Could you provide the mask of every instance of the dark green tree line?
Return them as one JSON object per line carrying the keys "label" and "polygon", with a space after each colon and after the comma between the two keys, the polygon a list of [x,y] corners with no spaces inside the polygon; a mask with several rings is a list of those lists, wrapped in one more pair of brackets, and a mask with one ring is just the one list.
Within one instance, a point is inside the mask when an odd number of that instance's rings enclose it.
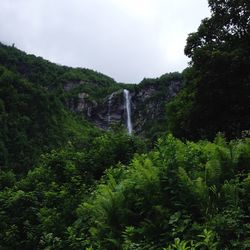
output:
{"label": "dark green tree line", "polygon": [[242,131],[249,129],[250,125],[250,74],[249,70],[250,66],[250,5],[248,0],[237,1],[229,0],[214,1],[210,0],[209,5],[211,9],[211,17],[204,19],[196,32],[189,35],[185,49],[185,54],[191,59],[190,66],[183,75],[186,76],[186,87],[180,95],[168,105],[167,112],[169,115],[169,127],[176,135],[193,139],[206,138],[212,139],[218,131],[223,132],[230,138],[240,136]]}

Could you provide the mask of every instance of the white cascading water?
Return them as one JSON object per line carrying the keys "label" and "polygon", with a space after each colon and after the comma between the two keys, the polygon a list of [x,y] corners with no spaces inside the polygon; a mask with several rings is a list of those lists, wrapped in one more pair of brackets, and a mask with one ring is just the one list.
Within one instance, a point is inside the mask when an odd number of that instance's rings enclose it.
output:
{"label": "white cascading water", "polygon": [[127,125],[128,133],[131,134],[132,134],[132,129],[131,114],[131,98],[128,90],[126,89],[123,90],[125,101],[125,105],[127,117]]}
{"label": "white cascading water", "polygon": [[112,103],[113,93],[109,96],[108,101],[108,126],[111,122],[111,114],[110,116],[111,111],[111,107]]}

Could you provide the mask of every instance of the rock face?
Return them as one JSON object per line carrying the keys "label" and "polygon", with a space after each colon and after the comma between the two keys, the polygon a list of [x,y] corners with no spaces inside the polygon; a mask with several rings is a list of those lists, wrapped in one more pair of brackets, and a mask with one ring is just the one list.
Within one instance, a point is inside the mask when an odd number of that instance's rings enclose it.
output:
{"label": "rock face", "polygon": [[126,117],[124,101],[123,93],[123,89],[117,91],[112,93],[108,96],[98,102],[91,100],[89,100],[89,95],[86,93],[79,93],[77,97],[71,98],[69,99],[68,104],[70,110],[77,113],[82,115],[90,121],[97,125],[97,126],[101,128],[106,129],[110,128],[114,124],[120,125],[125,124]]}
{"label": "rock face", "polygon": [[113,124],[118,124],[120,125],[125,124],[125,120],[126,118],[124,100],[123,94],[123,90],[122,89],[120,90],[112,93],[108,96],[103,99],[92,111],[90,119],[90,121],[94,122],[96,125],[102,128],[106,129],[110,128]]}
{"label": "rock face", "polygon": [[[165,106],[180,90],[182,86],[182,81],[178,81],[170,81],[163,87],[156,84],[140,84],[135,86],[133,90],[130,90],[131,110],[131,117],[133,128],[133,132],[137,134],[145,134],[150,124],[160,122],[165,117]],[[127,116],[123,89],[117,90],[119,91],[114,92],[97,102],[89,99],[89,95],[86,93],[78,93],[78,96],[69,100],[68,104],[70,109],[74,112],[81,114],[90,121],[97,125],[99,128],[108,129],[115,125],[122,125],[126,127],[126,122]]]}
{"label": "rock face", "polygon": [[73,98],[70,98],[68,102],[68,106],[71,111],[77,113],[83,114],[85,118],[91,118],[93,110],[97,107],[97,103],[96,102],[89,99],[89,95],[87,93],[81,92],[83,93],[78,93],[78,96]]}
{"label": "rock face", "polygon": [[135,131],[139,134],[145,134],[145,130],[149,129],[152,124],[159,122],[164,119],[166,114],[165,109],[166,104],[179,92],[182,86],[182,81],[171,81],[165,89],[160,88],[156,85],[151,85],[142,87],[135,91],[133,98],[133,107],[132,111],[133,115],[132,118],[134,122],[134,127]]}

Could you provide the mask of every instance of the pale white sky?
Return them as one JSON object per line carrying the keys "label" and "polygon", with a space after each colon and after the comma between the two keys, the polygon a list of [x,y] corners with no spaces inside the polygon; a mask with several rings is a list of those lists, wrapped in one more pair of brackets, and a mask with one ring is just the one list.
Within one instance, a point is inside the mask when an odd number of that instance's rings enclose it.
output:
{"label": "pale white sky", "polygon": [[201,20],[210,15],[207,0],[0,0],[0,41],[9,44],[15,43],[15,46],[27,52],[40,56],[53,62],[65,65],[89,68],[106,74],[120,82],[129,82],[138,83],[145,77],[157,77],[165,73],[175,71],[182,71],[187,65],[188,59],[184,55],[183,51],[188,34],[197,30]]}

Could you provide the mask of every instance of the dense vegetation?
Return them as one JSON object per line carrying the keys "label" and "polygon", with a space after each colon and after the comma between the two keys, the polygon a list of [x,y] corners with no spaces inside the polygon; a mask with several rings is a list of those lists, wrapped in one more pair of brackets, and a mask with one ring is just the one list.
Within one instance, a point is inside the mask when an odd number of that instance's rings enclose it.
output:
{"label": "dense vegetation", "polygon": [[[67,99],[84,90],[95,101],[122,87],[112,79],[99,73],[86,69],[75,69],[54,64],[0,43],[0,245],[0,249],[6,250],[19,249],[55,249],[122,250],[225,249],[250,249],[250,243],[250,155],[249,122],[250,50],[249,43],[250,5],[248,0],[235,1],[231,0],[208,0],[212,13],[211,18],[204,19],[197,32],[193,33],[188,37],[185,52],[191,59],[190,67],[182,73],[167,74],[157,79],[146,79],[138,86],[130,86],[136,91],[141,88],[154,85],[157,89],[155,99],[160,100],[167,88],[166,82],[177,81],[184,81],[185,85],[182,91],[169,103],[157,122],[153,120],[147,128],[149,134],[173,132],[159,138],[153,149],[149,151],[145,139],[127,135],[126,131],[118,128],[108,131],[100,130],[85,120],[71,113],[67,108]],[[68,90],[64,87],[73,82],[75,88]]]}
{"label": "dense vegetation", "polygon": [[[170,136],[160,140],[154,150],[147,154],[142,154],[135,156],[131,163],[126,166],[131,156],[127,150],[135,151],[135,144],[133,140],[121,134],[114,137],[110,134],[96,139],[88,150],[83,151],[77,150],[70,145],[66,148],[43,155],[37,167],[29,172],[23,179],[17,181],[12,171],[1,171],[1,177],[0,210],[1,224],[0,243],[1,249],[64,249],[162,249],[169,245],[168,249],[200,249],[246,249],[250,247],[249,197],[250,187],[249,164],[250,158],[250,139],[235,140],[227,144],[222,137],[218,136],[214,143],[203,141],[199,143],[188,142],[184,143]],[[100,175],[99,171],[107,166],[114,165],[116,161],[115,154],[123,162],[107,170],[104,176],[97,186],[96,180]],[[117,152],[118,148],[122,151]]]}
{"label": "dense vegetation", "polygon": [[[47,89],[60,91],[67,83],[74,83],[77,88],[81,88],[77,91],[83,90],[87,92],[91,97],[96,99],[105,96],[113,91],[122,88],[113,79],[107,76],[89,69],[75,68],[68,67],[55,64],[43,59],[44,58],[33,56],[35,55],[29,55],[24,52],[19,50],[12,46],[7,46],[1,43],[0,44],[0,65],[2,65],[14,73],[15,73],[33,83],[39,84]],[[77,92],[75,87],[72,95]]]}
{"label": "dense vegetation", "polygon": [[[169,136],[159,141],[155,149],[148,154],[136,156],[128,167],[118,166],[107,171],[106,176],[98,187],[89,201],[81,204],[78,209],[78,215],[81,220],[76,223],[78,236],[80,238],[84,235],[86,228],[84,218],[88,217],[90,240],[93,249],[162,249],[178,238],[183,241],[176,240],[175,244],[167,249],[187,249],[193,245],[193,249],[246,249],[250,248],[249,199],[249,189],[250,181],[249,177],[250,145],[249,139],[230,142],[228,145],[222,137],[217,137],[214,143],[206,142],[194,143],[190,142],[184,143]],[[78,248],[84,247],[87,241],[82,241]]]}
{"label": "dense vegetation", "polygon": [[[127,164],[135,152],[142,153],[144,149],[144,145],[139,141],[121,132],[115,134],[109,133],[95,137],[91,136],[91,143],[84,140],[78,145],[79,149],[75,146],[69,143],[60,149],[41,155],[40,159],[35,168],[29,171],[23,178],[19,178],[10,170],[1,170],[0,175],[1,184],[0,201],[0,249],[32,249],[36,248],[40,249],[67,249],[67,244],[62,242],[68,237],[73,237],[71,226],[77,219],[76,209],[80,203],[86,199],[94,188],[96,182],[107,168],[120,162],[120,164]],[[77,240],[71,244],[77,244]]]}
{"label": "dense vegetation", "polygon": [[185,54],[191,58],[191,67],[185,70],[184,75],[186,87],[174,101],[168,105],[167,110],[169,121],[168,128],[177,136],[191,139],[212,138],[220,131],[225,133],[228,138],[233,138],[241,135],[241,132],[250,128],[250,53],[250,2],[247,0],[233,1],[235,0],[208,0],[212,13],[211,17],[204,19],[196,32],[189,35],[185,49]]}

